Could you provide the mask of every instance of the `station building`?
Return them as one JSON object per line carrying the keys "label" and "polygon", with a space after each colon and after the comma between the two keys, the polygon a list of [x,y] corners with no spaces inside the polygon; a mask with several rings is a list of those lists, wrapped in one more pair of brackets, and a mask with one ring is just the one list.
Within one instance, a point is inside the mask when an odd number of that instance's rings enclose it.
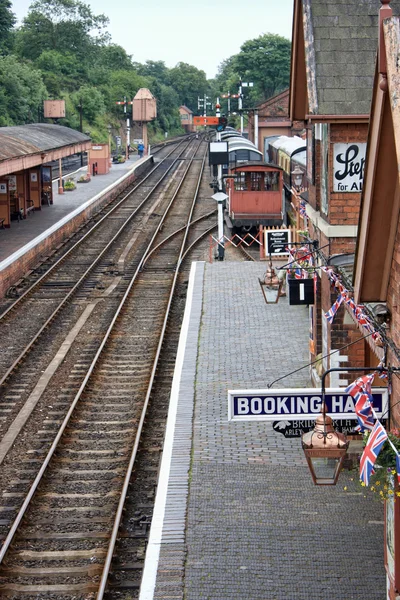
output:
{"label": "station building", "polygon": [[[289,117],[293,121],[303,121],[307,131],[307,175],[308,187],[306,195],[293,191],[292,204],[297,208],[301,199],[306,200],[306,222],[309,238],[317,242],[320,252],[326,259],[320,263],[339,269],[346,289],[352,290],[352,277],[357,238],[364,169],[365,164],[378,35],[378,6],[374,2],[361,3],[354,1],[344,4],[337,2],[327,3],[320,0],[295,0],[294,5]],[[320,360],[321,369],[377,365],[382,358],[383,352],[343,302],[330,324],[325,316],[338,297],[338,290],[324,271],[320,271],[315,303],[310,310],[310,360]],[[345,387],[355,378],[344,371],[330,375],[330,386]],[[315,368],[313,374],[314,384],[320,385],[318,374]],[[393,11],[399,14],[400,1],[393,3]],[[344,345],[361,340],[342,350]],[[327,356],[332,350],[337,350],[331,356]]]}
{"label": "station building", "polygon": [[[267,139],[273,136],[292,136],[292,124],[289,118],[289,88],[280,93],[257,105],[254,110],[249,112],[248,121],[248,132],[249,138],[254,142],[266,158],[266,148]],[[255,130],[256,126],[258,130],[258,136]]]}
{"label": "station building", "polygon": [[12,220],[27,217],[31,211],[40,211],[42,204],[52,204],[52,168],[49,163],[77,153],[88,151],[91,147],[91,141],[88,136],[67,127],[51,124],[38,123],[20,126],[0,128],[0,227],[10,227]]}

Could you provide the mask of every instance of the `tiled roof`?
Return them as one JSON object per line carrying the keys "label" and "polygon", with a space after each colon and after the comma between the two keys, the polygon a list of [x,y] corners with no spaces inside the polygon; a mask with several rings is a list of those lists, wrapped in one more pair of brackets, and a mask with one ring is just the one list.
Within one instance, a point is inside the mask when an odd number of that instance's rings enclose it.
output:
{"label": "tiled roof", "polygon": [[[378,15],[381,4],[379,0],[308,0],[303,0],[304,27],[309,106],[311,114],[334,115],[369,114],[372,94],[376,58],[378,34]],[[400,0],[396,0],[390,3],[394,15],[400,15]]]}

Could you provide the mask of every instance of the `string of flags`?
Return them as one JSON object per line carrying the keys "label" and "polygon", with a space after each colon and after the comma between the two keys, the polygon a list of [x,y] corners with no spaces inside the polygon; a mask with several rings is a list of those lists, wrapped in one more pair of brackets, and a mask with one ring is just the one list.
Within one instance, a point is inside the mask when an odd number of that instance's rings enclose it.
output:
{"label": "string of flags", "polygon": [[[374,466],[380,452],[385,442],[388,441],[394,451],[396,459],[396,465],[397,479],[400,484],[400,456],[398,451],[390,439],[385,429],[379,420],[373,407],[373,400],[371,388],[375,373],[361,376],[346,388],[345,392],[352,396],[355,402],[355,410],[358,421],[358,426],[356,429],[361,432],[368,430],[371,431],[360,460],[360,480],[368,487],[370,479],[374,472]],[[388,373],[385,373],[386,378]]]}
{"label": "string of flags", "polygon": [[289,253],[291,260],[288,266],[288,270],[291,270],[295,279],[305,279],[310,278],[310,274],[309,269],[315,269],[313,252],[308,247],[304,246],[299,248],[288,246],[287,249]]}
{"label": "string of flags", "polygon": [[332,323],[337,312],[342,303],[344,302],[349,306],[354,317],[358,324],[364,327],[368,332],[372,334],[371,336],[377,345],[383,346],[383,340],[381,335],[374,327],[370,318],[365,311],[365,307],[361,305],[357,305],[351,296],[351,292],[346,289],[339,277],[334,271],[332,267],[321,267],[322,270],[327,273],[330,280],[338,290],[339,294],[337,299],[333,305],[325,314],[325,316],[329,323]]}

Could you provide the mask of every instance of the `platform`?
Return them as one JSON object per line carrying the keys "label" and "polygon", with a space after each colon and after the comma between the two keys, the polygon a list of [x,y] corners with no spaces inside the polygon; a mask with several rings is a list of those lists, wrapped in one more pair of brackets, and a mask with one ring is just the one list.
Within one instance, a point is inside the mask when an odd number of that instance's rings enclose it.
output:
{"label": "platform", "polygon": [[[2,262],[58,222],[64,219],[97,196],[101,192],[119,179],[129,170],[133,167],[138,158],[134,155],[128,162],[120,164],[113,164],[108,174],[95,176],[87,183],[79,183],[74,191],[58,194],[58,179],[53,182],[53,205],[43,205],[40,211],[32,212],[26,218],[19,221],[12,221],[9,229],[0,230],[0,272],[2,268]],[[69,174],[66,178],[71,178],[76,182],[81,175],[87,173],[87,167],[83,167],[73,174]]]}
{"label": "platform", "polygon": [[[266,305],[258,281],[266,267],[260,263],[226,262],[210,264],[193,263],[175,371],[158,489],[139,600],[165,599],[206,600],[312,600],[332,599],[382,600],[386,592],[383,552],[383,505],[366,495],[357,482],[357,472],[342,471],[337,486],[314,487],[298,438],[286,438],[267,422],[228,422],[227,389],[261,388],[308,362],[309,317],[307,307],[289,306],[287,298],[281,298],[277,304]],[[310,385],[308,367],[291,376],[282,379],[272,387],[304,387]]]}
{"label": "platform", "polygon": [[[153,162],[153,156],[147,156],[141,159],[135,156],[123,164],[114,164],[108,174],[95,176],[87,183],[78,183],[75,190],[58,195],[58,180],[53,182],[53,205],[43,205],[40,210],[29,214],[25,220],[12,221],[10,229],[0,229],[0,297],[4,296],[20,279],[27,272],[46,257],[66,239],[70,236],[94,214],[126,188],[140,174],[148,169]],[[68,178],[72,175],[76,182],[82,173],[81,169],[73,175],[69,173]],[[83,167],[83,173],[87,173],[87,168]]]}

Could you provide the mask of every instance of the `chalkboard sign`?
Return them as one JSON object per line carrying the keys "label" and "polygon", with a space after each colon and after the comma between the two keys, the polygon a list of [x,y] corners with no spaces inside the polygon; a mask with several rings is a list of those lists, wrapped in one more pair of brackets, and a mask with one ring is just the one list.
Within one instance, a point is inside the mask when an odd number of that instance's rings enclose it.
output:
{"label": "chalkboard sign", "polygon": [[279,230],[265,230],[266,238],[266,254],[271,256],[276,255],[289,255],[288,248],[291,242],[291,233],[289,229],[283,229]]}

